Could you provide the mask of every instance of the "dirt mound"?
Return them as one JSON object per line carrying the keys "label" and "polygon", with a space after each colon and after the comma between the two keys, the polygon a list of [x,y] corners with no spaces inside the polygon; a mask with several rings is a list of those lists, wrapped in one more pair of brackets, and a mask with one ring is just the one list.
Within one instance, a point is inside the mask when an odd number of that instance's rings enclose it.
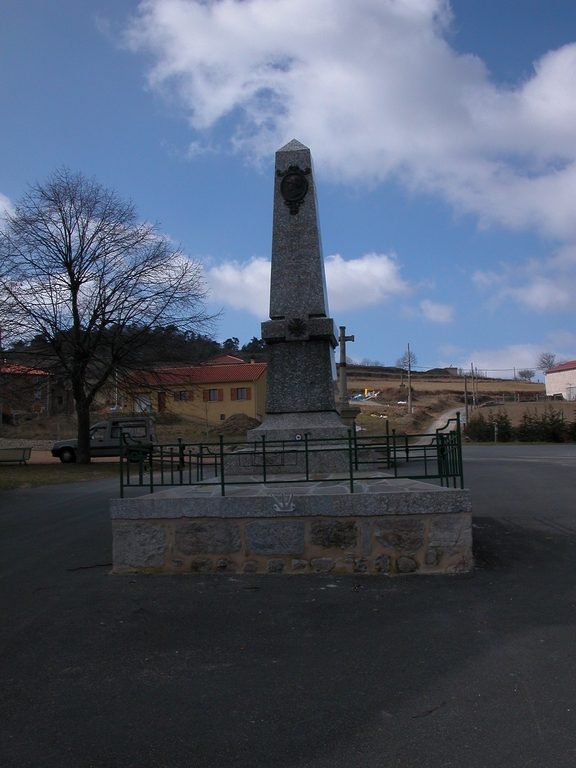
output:
{"label": "dirt mound", "polygon": [[221,434],[225,436],[241,436],[245,437],[248,430],[253,429],[261,425],[259,421],[243,414],[235,414],[222,423],[222,425],[216,430],[218,434]]}

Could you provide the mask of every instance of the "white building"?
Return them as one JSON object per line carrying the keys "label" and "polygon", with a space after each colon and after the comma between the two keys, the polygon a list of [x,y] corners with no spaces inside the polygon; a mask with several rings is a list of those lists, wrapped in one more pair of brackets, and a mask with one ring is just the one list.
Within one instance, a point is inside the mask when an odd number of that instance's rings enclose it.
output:
{"label": "white building", "polygon": [[553,367],[545,372],[546,392],[547,396],[557,395],[561,395],[565,400],[576,401],[576,360],[572,360]]}

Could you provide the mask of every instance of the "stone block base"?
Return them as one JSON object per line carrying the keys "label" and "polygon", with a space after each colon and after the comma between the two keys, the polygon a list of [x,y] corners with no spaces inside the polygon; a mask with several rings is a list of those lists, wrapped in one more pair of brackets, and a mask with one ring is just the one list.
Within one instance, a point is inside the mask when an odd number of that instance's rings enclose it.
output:
{"label": "stone block base", "polygon": [[248,431],[247,435],[249,441],[260,441],[263,435],[270,441],[293,441],[297,439],[303,439],[306,432],[311,439],[347,439],[349,428],[343,424],[337,411],[289,413],[276,413],[267,411],[266,419],[260,426]]}
{"label": "stone block base", "polygon": [[[342,441],[326,443],[322,443],[322,447],[312,447],[308,449],[308,470],[310,475],[320,474],[349,473],[350,465],[350,458],[347,444]],[[280,447],[271,447],[266,450],[266,463],[267,473],[298,474],[305,474],[306,468],[306,456],[304,447],[297,444],[292,443],[289,449],[284,450]],[[253,448],[243,448],[225,456],[225,468],[226,476],[235,475],[251,475],[262,472],[263,458],[261,445],[256,443]],[[358,453],[358,459],[364,471],[378,472],[378,462],[375,452],[366,448],[359,448]]]}
{"label": "stone block base", "polygon": [[378,483],[364,483],[363,493],[345,494],[345,484],[338,481],[317,484],[304,495],[274,495],[274,486],[260,486],[252,490],[255,495],[246,495],[247,486],[237,486],[238,496],[216,496],[217,489],[180,488],[136,499],[113,500],[111,506],[113,537],[113,569],[115,573],[135,572],[281,574],[422,574],[467,572],[472,566],[472,520],[469,492],[442,488],[412,481],[383,480]]}

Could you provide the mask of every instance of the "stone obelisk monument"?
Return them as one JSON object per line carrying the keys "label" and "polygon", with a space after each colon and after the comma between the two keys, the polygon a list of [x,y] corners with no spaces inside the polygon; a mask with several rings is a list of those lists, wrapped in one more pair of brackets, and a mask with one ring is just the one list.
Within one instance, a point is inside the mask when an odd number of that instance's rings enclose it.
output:
{"label": "stone obelisk monument", "polygon": [[267,343],[268,358],[266,403],[264,424],[249,433],[249,440],[258,439],[264,434],[268,440],[292,440],[307,433],[311,438],[338,438],[347,436],[347,429],[336,412],[333,379],[334,366],[333,351],[337,344],[335,323],[329,316],[317,207],[314,173],[310,150],[298,141],[292,140],[276,152],[274,198],[270,310],[270,320],[262,324],[262,337]]}

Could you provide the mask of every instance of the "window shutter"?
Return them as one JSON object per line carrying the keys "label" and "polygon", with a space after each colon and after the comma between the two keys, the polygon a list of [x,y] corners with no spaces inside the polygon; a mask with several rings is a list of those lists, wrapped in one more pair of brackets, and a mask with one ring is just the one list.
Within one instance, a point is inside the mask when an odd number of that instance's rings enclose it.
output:
{"label": "window shutter", "polygon": [[208,401],[209,399],[209,390],[205,389],[204,391],[203,389],[203,398],[204,402]]}
{"label": "window shutter", "polygon": [[237,389],[235,388],[231,388],[230,392],[231,396],[231,400],[234,401],[237,399]]}
{"label": "window shutter", "polygon": [[175,401],[179,401],[180,397],[180,393],[177,391],[176,390],[173,394],[174,399]]}
{"label": "window shutter", "polygon": [[194,399],[194,395],[193,391],[189,391],[188,394],[188,400],[191,401]]}
{"label": "window shutter", "polygon": [[218,401],[223,401],[223,389],[218,389]]}
{"label": "window shutter", "polygon": [[247,387],[246,390],[246,400],[251,400],[251,387]]}

